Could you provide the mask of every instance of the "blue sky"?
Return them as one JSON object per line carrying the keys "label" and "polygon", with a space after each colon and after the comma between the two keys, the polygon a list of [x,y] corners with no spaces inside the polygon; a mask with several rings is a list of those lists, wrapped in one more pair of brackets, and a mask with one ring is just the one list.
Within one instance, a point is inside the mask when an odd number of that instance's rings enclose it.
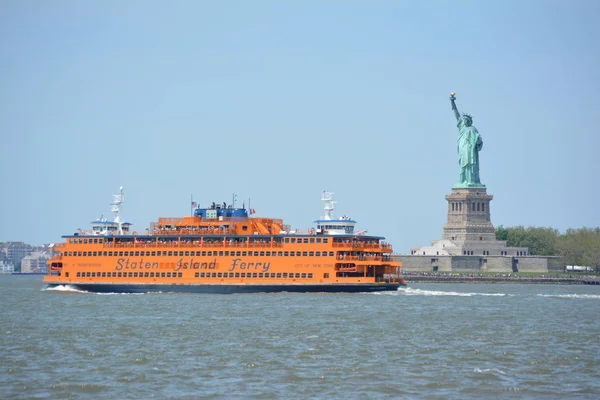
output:
{"label": "blue sky", "polygon": [[562,230],[600,224],[598,207],[600,72],[600,1],[241,1],[219,2],[187,1],[3,1],[0,8],[0,112],[2,182],[0,240],[16,240],[36,244],[56,242],[109,210],[109,203],[121,184],[125,187],[124,217],[141,230],[159,217],[188,215],[191,193],[199,204],[227,201],[237,192],[239,201],[249,198],[258,215],[282,218],[294,227],[307,228],[323,213],[319,194],[325,189],[336,193],[338,215],[348,214],[372,234],[385,236],[399,253],[440,238],[447,214],[445,196],[458,179],[456,144],[457,128],[447,97],[456,90],[458,110],[470,113],[485,142],[480,156],[482,181],[494,197],[491,208],[494,225],[550,226]]}

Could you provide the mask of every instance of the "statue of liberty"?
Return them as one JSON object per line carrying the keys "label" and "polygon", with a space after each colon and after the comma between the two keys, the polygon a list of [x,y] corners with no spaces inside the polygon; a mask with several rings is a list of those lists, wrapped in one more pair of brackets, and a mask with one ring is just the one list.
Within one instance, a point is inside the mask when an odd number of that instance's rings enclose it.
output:
{"label": "statue of liberty", "polygon": [[472,117],[466,113],[460,114],[455,103],[456,93],[452,92],[450,98],[452,109],[458,122],[457,126],[459,130],[457,142],[457,146],[459,157],[459,164],[461,169],[460,174],[460,182],[453,186],[457,188],[480,187],[486,187],[480,182],[479,169],[479,151],[482,149],[483,141],[477,129],[472,124]]}

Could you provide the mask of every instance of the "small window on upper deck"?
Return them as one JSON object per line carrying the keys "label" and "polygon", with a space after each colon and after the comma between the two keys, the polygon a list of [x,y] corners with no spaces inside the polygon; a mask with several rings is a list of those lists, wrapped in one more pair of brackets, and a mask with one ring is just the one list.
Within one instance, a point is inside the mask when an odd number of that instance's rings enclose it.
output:
{"label": "small window on upper deck", "polygon": [[248,226],[244,225],[243,227],[242,225],[242,230],[245,231],[249,230],[248,229]]}
{"label": "small window on upper deck", "polygon": [[328,243],[328,238],[323,238],[323,243]]}

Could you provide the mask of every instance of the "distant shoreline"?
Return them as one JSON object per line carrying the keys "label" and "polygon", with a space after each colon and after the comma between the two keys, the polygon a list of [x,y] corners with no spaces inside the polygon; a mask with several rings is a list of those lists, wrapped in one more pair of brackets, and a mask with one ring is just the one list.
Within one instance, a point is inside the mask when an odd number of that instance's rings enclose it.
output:
{"label": "distant shoreline", "polygon": [[404,275],[407,284],[414,283],[467,283],[498,284],[561,284],[578,285],[582,284],[595,285],[600,285],[600,277],[596,276],[569,276],[561,277],[539,276],[480,276],[458,275]]}

